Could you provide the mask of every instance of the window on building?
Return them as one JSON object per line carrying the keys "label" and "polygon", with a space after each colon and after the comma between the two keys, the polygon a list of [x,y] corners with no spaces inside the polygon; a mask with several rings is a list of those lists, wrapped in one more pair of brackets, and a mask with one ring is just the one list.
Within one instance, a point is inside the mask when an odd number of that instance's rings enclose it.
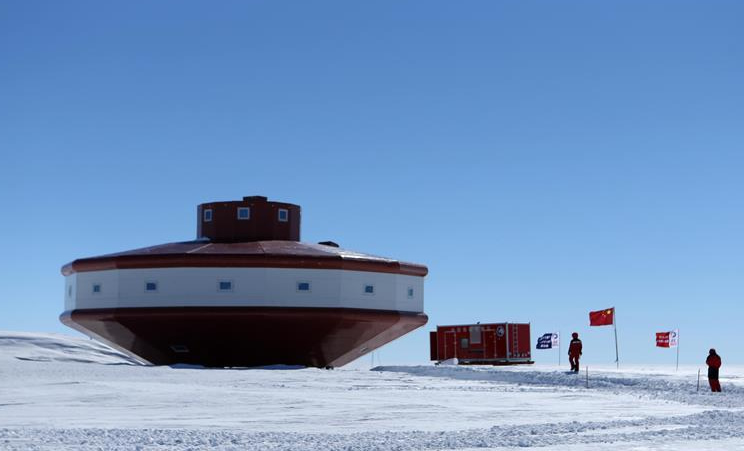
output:
{"label": "window on building", "polygon": [[94,294],[98,294],[101,293],[102,288],[101,284],[97,283],[92,285],[92,291]]}
{"label": "window on building", "polygon": [[467,349],[469,346],[469,342],[467,338],[462,338],[460,343],[460,347],[464,349]]}
{"label": "window on building", "polygon": [[297,291],[308,292],[309,292],[311,287],[309,282],[298,282],[297,285]]}
{"label": "window on building", "polygon": [[411,287],[410,286],[407,290],[407,297],[410,299],[414,297],[414,289]]}
{"label": "window on building", "polygon": [[237,210],[237,219],[240,220],[249,220],[250,218],[250,207],[239,207]]}
{"label": "window on building", "polygon": [[482,335],[481,330],[481,326],[470,326],[469,330],[470,342],[474,344],[480,344]]}
{"label": "window on building", "polygon": [[364,293],[367,294],[374,294],[374,285],[365,285],[364,288]]}
{"label": "window on building", "polygon": [[278,221],[283,222],[288,222],[289,212],[287,209],[278,209]]}
{"label": "window on building", "polygon": [[203,221],[206,222],[211,222],[212,220],[212,209],[205,209],[203,213]]}
{"label": "window on building", "polygon": [[232,291],[233,287],[233,285],[232,281],[226,280],[221,280],[223,281],[219,281],[218,286],[219,291]]}
{"label": "window on building", "polygon": [[157,292],[158,290],[158,283],[155,281],[149,281],[145,282],[145,291],[148,292]]}

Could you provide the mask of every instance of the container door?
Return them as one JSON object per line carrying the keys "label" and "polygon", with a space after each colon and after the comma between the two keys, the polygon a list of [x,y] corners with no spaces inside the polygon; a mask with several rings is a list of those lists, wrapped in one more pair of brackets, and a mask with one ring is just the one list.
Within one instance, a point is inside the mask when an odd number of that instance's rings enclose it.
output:
{"label": "container door", "polygon": [[519,357],[526,359],[531,359],[530,332],[530,324],[519,324],[518,333],[519,341],[518,346],[516,351],[519,355]]}
{"label": "container door", "polygon": [[430,334],[430,360],[435,361],[435,360],[439,360],[438,356],[439,352],[438,353],[437,332],[435,331],[431,331]]}
{"label": "container door", "polygon": [[445,354],[443,360],[445,360],[457,357],[457,339],[455,331],[448,331],[444,333],[445,350]]}
{"label": "container door", "polygon": [[506,324],[495,324],[495,358],[502,359],[507,359],[507,335]]}
{"label": "container door", "polygon": [[480,325],[476,325],[472,326],[469,326],[469,353],[473,359],[481,359],[485,358],[484,352],[483,333],[483,327]]}
{"label": "container door", "polygon": [[483,331],[483,339],[484,359],[492,359],[496,357],[495,346],[496,346],[495,335],[495,330],[489,329]]}

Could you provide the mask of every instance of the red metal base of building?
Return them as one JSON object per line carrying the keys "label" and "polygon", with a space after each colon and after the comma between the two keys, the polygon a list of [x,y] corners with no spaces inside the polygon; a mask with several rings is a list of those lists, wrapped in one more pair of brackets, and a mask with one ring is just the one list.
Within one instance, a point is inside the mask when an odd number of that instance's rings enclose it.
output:
{"label": "red metal base of building", "polygon": [[425,324],[428,318],[422,313],[352,309],[309,308],[227,307],[171,307],[159,308],[90,309],[67,311],[59,319],[68,326],[156,365],[191,364],[209,367],[250,367],[282,364],[318,367],[339,367]]}

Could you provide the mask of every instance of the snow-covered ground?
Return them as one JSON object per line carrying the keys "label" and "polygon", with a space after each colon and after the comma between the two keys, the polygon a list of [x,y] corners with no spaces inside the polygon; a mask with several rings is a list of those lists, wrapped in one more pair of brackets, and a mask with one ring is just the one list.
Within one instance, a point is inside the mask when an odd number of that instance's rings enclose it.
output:
{"label": "snow-covered ground", "polygon": [[589,368],[589,389],[584,374],[568,374],[554,366],[502,367],[402,366],[367,369],[268,369],[219,370],[145,366],[93,341],[60,335],[0,332],[0,449],[79,450],[155,449],[306,450],[464,450],[533,447],[549,450],[681,450],[744,449],[744,368],[723,367],[723,394],[710,394],[703,376],[700,393],[696,391],[697,367],[667,368]]}

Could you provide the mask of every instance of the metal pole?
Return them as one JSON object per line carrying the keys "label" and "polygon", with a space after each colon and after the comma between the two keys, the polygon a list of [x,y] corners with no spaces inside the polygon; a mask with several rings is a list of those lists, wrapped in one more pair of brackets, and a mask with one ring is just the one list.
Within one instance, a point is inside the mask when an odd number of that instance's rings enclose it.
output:
{"label": "metal pole", "polygon": [[562,341],[561,335],[562,335],[560,331],[558,333],[559,348],[558,346],[558,365],[560,369],[561,363],[561,339]]}
{"label": "metal pole", "polygon": [[679,334],[677,331],[677,344],[676,365],[676,371],[678,371],[679,363]]}
{"label": "metal pole", "polygon": [[698,369],[697,386],[697,392],[699,392],[700,386],[700,369]]}
{"label": "metal pole", "polygon": [[510,347],[511,345],[509,331],[509,322],[505,323],[505,327],[506,347],[506,361],[509,362],[510,360],[510,352],[511,348]]}
{"label": "metal pole", "polygon": [[588,390],[589,386],[589,377],[588,366],[586,366],[586,387]]}
{"label": "metal pole", "polygon": [[616,364],[618,370],[619,368],[619,363],[618,342],[617,336],[616,317],[616,310],[613,306],[613,322],[615,339],[616,357]]}

